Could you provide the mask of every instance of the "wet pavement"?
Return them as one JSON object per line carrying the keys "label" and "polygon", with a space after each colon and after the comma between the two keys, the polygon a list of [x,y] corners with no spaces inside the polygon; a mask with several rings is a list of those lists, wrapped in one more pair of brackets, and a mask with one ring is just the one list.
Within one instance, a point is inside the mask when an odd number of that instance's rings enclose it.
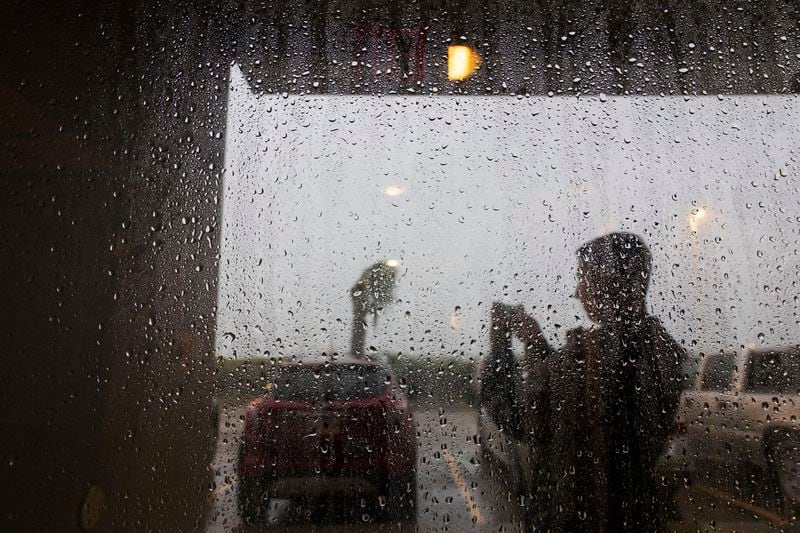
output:
{"label": "wet pavement", "polygon": [[[401,527],[396,524],[374,520],[374,513],[359,501],[329,501],[312,509],[306,509],[288,500],[271,501],[266,525],[257,527],[244,525],[240,519],[236,501],[238,487],[236,461],[246,405],[232,405],[221,410],[218,444],[213,466],[216,487],[209,496],[211,510],[207,522],[208,532],[309,531],[343,532],[392,531],[455,532],[468,531],[526,531],[521,505],[509,489],[509,478],[504,472],[482,461],[477,436],[477,411],[464,405],[444,407],[418,407],[413,412],[418,434],[418,492],[416,524]],[[765,509],[735,500],[724,493],[702,486],[678,494],[676,503],[681,518],[671,523],[669,529],[673,531],[739,531],[743,532],[794,531],[793,527]]]}
{"label": "wet pavement", "polygon": [[[477,435],[477,412],[467,406],[415,408],[414,418],[418,433],[418,509],[416,525],[403,528],[409,531],[481,531],[485,529],[515,531],[523,530],[520,508],[503,483],[504,474],[481,466]],[[326,509],[305,510],[285,499],[270,503],[268,523],[262,527],[244,526],[238,515],[236,500],[237,487],[236,461],[246,405],[222,408],[217,451],[213,465],[216,487],[210,496],[212,508],[207,525],[208,532],[273,530],[304,531],[396,531],[401,529],[396,523],[364,523],[372,519],[368,511],[360,509],[360,502],[335,502]]]}

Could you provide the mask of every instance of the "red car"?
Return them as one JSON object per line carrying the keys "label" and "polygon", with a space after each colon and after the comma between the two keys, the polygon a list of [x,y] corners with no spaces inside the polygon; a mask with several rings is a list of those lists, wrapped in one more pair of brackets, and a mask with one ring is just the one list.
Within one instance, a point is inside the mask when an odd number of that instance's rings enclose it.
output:
{"label": "red car", "polygon": [[243,519],[250,523],[263,522],[269,498],[310,499],[331,496],[344,496],[370,503],[390,520],[408,522],[415,520],[416,506],[416,432],[406,396],[398,387],[395,376],[388,368],[375,362],[349,359],[334,361],[286,364],[276,369],[264,397],[254,400],[247,411],[239,459],[239,507]]}

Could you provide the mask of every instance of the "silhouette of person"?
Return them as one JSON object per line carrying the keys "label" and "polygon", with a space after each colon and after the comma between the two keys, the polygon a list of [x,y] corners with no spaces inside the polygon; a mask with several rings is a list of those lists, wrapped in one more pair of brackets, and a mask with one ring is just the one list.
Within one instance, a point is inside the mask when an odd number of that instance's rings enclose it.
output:
{"label": "silhouette of person", "polygon": [[616,232],[601,236],[581,246],[578,251],[578,285],[576,293],[594,326],[568,331],[566,344],[557,351],[548,345],[536,320],[520,311],[518,335],[524,340],[529,376],[525,422],[534,456],[533,461],[539,483],[534,499],[537,529],[557,531],[664,531],[663,502],[657,501],[658,486],[655,468],[673,423],[681,387],[679,369],[686,354],[655,317],[648,314],[645,301],[651,273],[651,253],[641,238],[631,233]]}

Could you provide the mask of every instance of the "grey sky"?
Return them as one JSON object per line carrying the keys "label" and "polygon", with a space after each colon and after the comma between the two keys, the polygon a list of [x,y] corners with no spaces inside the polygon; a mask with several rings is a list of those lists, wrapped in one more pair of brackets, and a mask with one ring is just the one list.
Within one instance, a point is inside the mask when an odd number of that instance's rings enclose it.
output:
{"label": "grey sky", "polygon": [[[700,349],[757,342],[759,332],[769,344],[796,341],[799,213],[795,162],[800,106],[795,96],[573,98],[297,96],[251,94],[238,67],[232,67],[228,111],[217,342],[220,355],[312,355],[329,348],[348,350],[350,319],[349,290],[363,269],[382,258],[401,261],[398,300],[367,335],[367,343],[381,351],[476,356],[487,348],[488,309],[492,300],[526,304],[554,340],[560,341],[566,328],[587,322],[574,298],[574,250],[584,241],[609,230],[625,229],[641,234],[653,249],[655,267],[650,304],[677,340],[696,341]],[[404,189],[398,196],[384,194],[390,185]],[[702,207],[706,215],[691,219],[692,209]]]}

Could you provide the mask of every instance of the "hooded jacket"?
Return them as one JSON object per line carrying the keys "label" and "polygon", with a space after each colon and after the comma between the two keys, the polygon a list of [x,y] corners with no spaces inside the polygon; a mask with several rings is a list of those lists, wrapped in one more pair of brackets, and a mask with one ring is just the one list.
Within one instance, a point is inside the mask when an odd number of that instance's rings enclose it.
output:
{"label": "hooded jacket", "polygon": [[538,487],[535,496],[540,528],[553,531],[659,531],[664,529],[663,503],[659,501],[656,463],[666,443],[675,416],[682,383],[678,373],[686,354],[656,318],[645,313],[644,301],[650,274],[650,252],[637,236],[627,233],[612,233],[589,242],[579,249],[579,296],[596,326],[569,331],[565,346],[555,351],[541,338],[532,344],[527,356],[530,374],[527,423]]}

